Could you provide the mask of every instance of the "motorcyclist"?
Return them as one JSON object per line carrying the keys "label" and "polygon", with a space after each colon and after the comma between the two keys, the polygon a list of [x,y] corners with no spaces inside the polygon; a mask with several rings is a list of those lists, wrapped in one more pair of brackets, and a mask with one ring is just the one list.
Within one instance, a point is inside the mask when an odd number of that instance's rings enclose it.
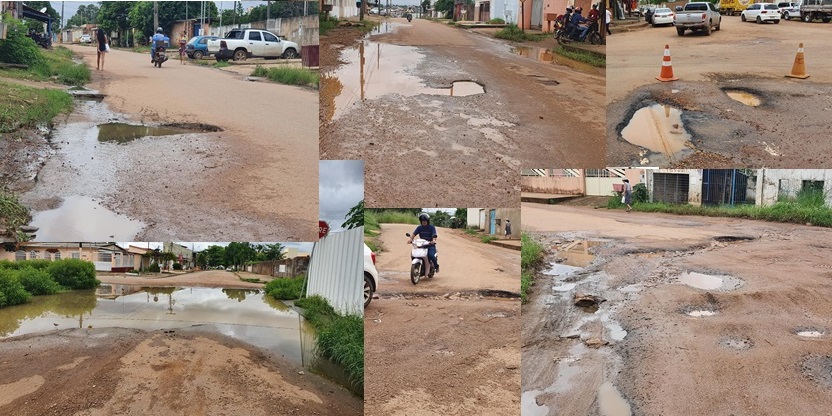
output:
{"label": "motorcyclist", "polygon": [[573,13],[573,9],[571,5],[566,8],[566,13],[560,17],[561,21],[565,31],[566,34],[570,33],[572,29],[571,22],[571,18]]}
{"label": "motorcyclist", "polygon": [[167,43],[168,39],[163,33],[163,29],[159,26],[156,30],[156,32],[151,39],[151,63],[154,63],[157,45],[167,47]]}
{"label": "motorcyclist", "polygon": [[572,15],[570,19],[571,31],[567,32],[568,34],[568,38],[577,38],[578,31],[583,29],[580,27],[580,23],[584,22],[585,20],[582,15],[582,7],[577,7]]}
{"label": "motorcyclist", "polygon": [[414,231],[408,242],[412,243],[413,239],[418,237],[431,243],[428,247],[428,258],[433,265],[435,274],[439,272],[439,267],[436,256],[436,246],[435,246],[437,235],[435,226],[431,225],[429,215],[425,213],[421,213],[419,216],[420,224]]}

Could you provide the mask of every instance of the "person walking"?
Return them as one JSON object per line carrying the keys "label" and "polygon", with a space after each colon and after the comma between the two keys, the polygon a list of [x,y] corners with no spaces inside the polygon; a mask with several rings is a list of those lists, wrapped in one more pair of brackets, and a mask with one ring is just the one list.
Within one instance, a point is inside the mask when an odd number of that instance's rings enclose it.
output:
{"label": "person walking", "polygon": [[627,205],[627,212],[632,211],[632,188],[630,184],[628,179],[623,179],[624,184],[624,188],[623,203]]}
{"label": "person walking", "polygon": [[506,219],[505,224],[505,233],[506,239],[511,239],[512,230],[511,227],[511,223],[509,219]]}
{"label": "person walking", "polygon": [[186,54],[186,48],[187,40],[186,31],[183,31],[181,35],[180,34],[179,45],[179,52],[181,65],[184,65],[184,62]]}
{"label": "person walking", "polygon": [[107,36],[102,28],[98,28],[96,31],[97,43],[98,43],[97,50],[97,70],[103,70],[105,57],[106,54],[109,50],[109,42]]}
{"label": "person walking", "polygon": [[612,12],[608,7],[606,10],[606,29],[607,35],[611,35],[610,26],[612,16]]}

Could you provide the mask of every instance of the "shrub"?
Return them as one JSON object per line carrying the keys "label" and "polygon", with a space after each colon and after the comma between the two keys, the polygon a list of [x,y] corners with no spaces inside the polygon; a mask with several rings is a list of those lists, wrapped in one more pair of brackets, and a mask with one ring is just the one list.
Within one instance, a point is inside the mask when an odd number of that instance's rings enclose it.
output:
{"label": "shrub", "polygon": [[337,314],[330,304],[322,297],[317,295],[297,300],[294,305],[304,308],[305,312],[304,316],[317,330],[316,347],[320,355],[329,358],[335,363],[344,367],[350,379],[354,383],[363,384],[364,368],[364,354],[363,319],[359,316],[348,315],[344,316]]}
{"label": "shrub", "polygon": [[633,202],[638,203],[644,203],[649,202],[649,194],[646,185],[642,183],[637,183],[633,188]]}
{"label": "shrub", "polygon": [[158,263],[153,263],[148,267],[147,271],[153,273],[158,273],[161,271],[160,267]]}
{"label": "shrub", "polygon": [[266,284],[265,289],[266,293],[279,300],[288,300],[299,299],[304,289],[305,276],[300,276],[293,278],[278,278],[273,280]]}
{"label": "shrub", "polygon": [[32,267],[26,267],[17,271],[18,278],[24,287],[26,291],[35,296],[55,294],[61,290],[61,286],[55,281],[50,273],[44,269],[39,269]]}
{"label": "shrub", "polygon": [[306,310],[305,318],[310,321],[314,326],[316,322],[321,322],[330,316],[336,315],[335,311],[324,298],[318,295],[307,297],[296,301],[295,305]]}
{"label": "shrub", "polygon": [[178,263],[174,263],[172,267],[173,267],[173,270],[182,270],[183,268],[182,264]]}
{"label": "shrub", "polygon": [[94,288],[100,283],[96,278],[94,263],[78,259],[64,259],[53,262],[49,268],[49,272],[57,283],[69,289],[89,289]]}
{"label": "shrub", "polygon": [[2,19],[7,26],[7,38],[4,40],[0,40],[0,62],[18,64],[28,65],[32,67],[36,67],[45,65],[45,61],[40,51],[39,47],[33,40],[26,36],[28,32],[26,25],[12,18],[9,13]]}
{"label": "shrub", "polygon": [[252,76],[269,78],[268,79],[282,84],[304,86],[311,85],[317,88],[319,84],[319,73],[303,68],[265,68],[258,65],[252,74]]}
{"label": "shrub", "polygon": [[0,307],[22,304],[28,301],[31,296],[26,290],[22,283],[18,279],[16,270],[2,269],[0,272]]}
{"label": "shrub", "polygon": [[505,20],[504,20],[500,18],[496,18],[488,21],[487,23],[492,24],[504,24],[506,23]]}

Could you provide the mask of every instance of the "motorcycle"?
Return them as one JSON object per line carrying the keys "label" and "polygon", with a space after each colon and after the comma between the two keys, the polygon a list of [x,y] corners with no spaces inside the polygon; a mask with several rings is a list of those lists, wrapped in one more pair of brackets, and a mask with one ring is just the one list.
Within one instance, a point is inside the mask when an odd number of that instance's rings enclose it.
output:
{"label": "motorcycle", "polygon": [[168,60],[168,58],[166,55],[166,46],[157,46],[154,57],[153,62],[154,66],[160,68],[164,62]]}
{"label": "motorcycle", "polygon": [[412,15],[411,13],[407,13],[406,16],[408,22],[411,22],[412,20]]}
{"label": "motorcycle", "polygon": [[[425,277],[432,278],[435,273],[433,266],[428,257],[428,247],[436,244],[420,238],[414,238],[412,242],[410,277],[411,277],[411,282],[415,285],[418,283],[421,277]],[[410,237],[410,233],[406,233],[406,237]],[[438,252],[436,255],[438,260]]]}
{"label": "motorcycle", "polygon": [[559,42],[567,43],[571,41],[578,42],[588,42],[594,45],[598,45],[604,43],[598,31],[599,27],[597,20],[592,20],[588,25],[588,29],[585,36],[580,37],[580,31],[577,35],[570,36],[566,33],[561,34],[559,37],[557,33],[555,35]]}

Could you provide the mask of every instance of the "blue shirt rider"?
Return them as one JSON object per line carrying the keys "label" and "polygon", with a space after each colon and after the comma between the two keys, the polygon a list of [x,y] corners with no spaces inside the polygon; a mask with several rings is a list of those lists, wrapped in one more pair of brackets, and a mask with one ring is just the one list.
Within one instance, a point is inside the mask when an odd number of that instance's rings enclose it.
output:
{"label": "blue shirt rider", "polygon": [[[435,242],[437,236],[436,227],[430,224],[429,214],[423,213],[419,215],[420,225],[415,228],[410,241],[417,237],[427,241],[431,241]],[[436,256],[436,245],[428,245],[428,258],[434,266],[435,273],[439,273],[439,267]]]}
{"label": "blue shirt rider", "polygon": [[160,26],[156,31],[151,40],[151,63],[155,62],[154,61],[157,44],[158,43],[166,48],[168,46],[169,38],[163,35],[163,30]]}
{"label": "blue shirt rider", "polygon": [[582,15],[582,7],[577,7],[571,17],[570,22],[571,30],[569,33],[569,37],[572,38],[577,35],[579,30],[581,30],[579,27],[580,23],[586,20]]}

